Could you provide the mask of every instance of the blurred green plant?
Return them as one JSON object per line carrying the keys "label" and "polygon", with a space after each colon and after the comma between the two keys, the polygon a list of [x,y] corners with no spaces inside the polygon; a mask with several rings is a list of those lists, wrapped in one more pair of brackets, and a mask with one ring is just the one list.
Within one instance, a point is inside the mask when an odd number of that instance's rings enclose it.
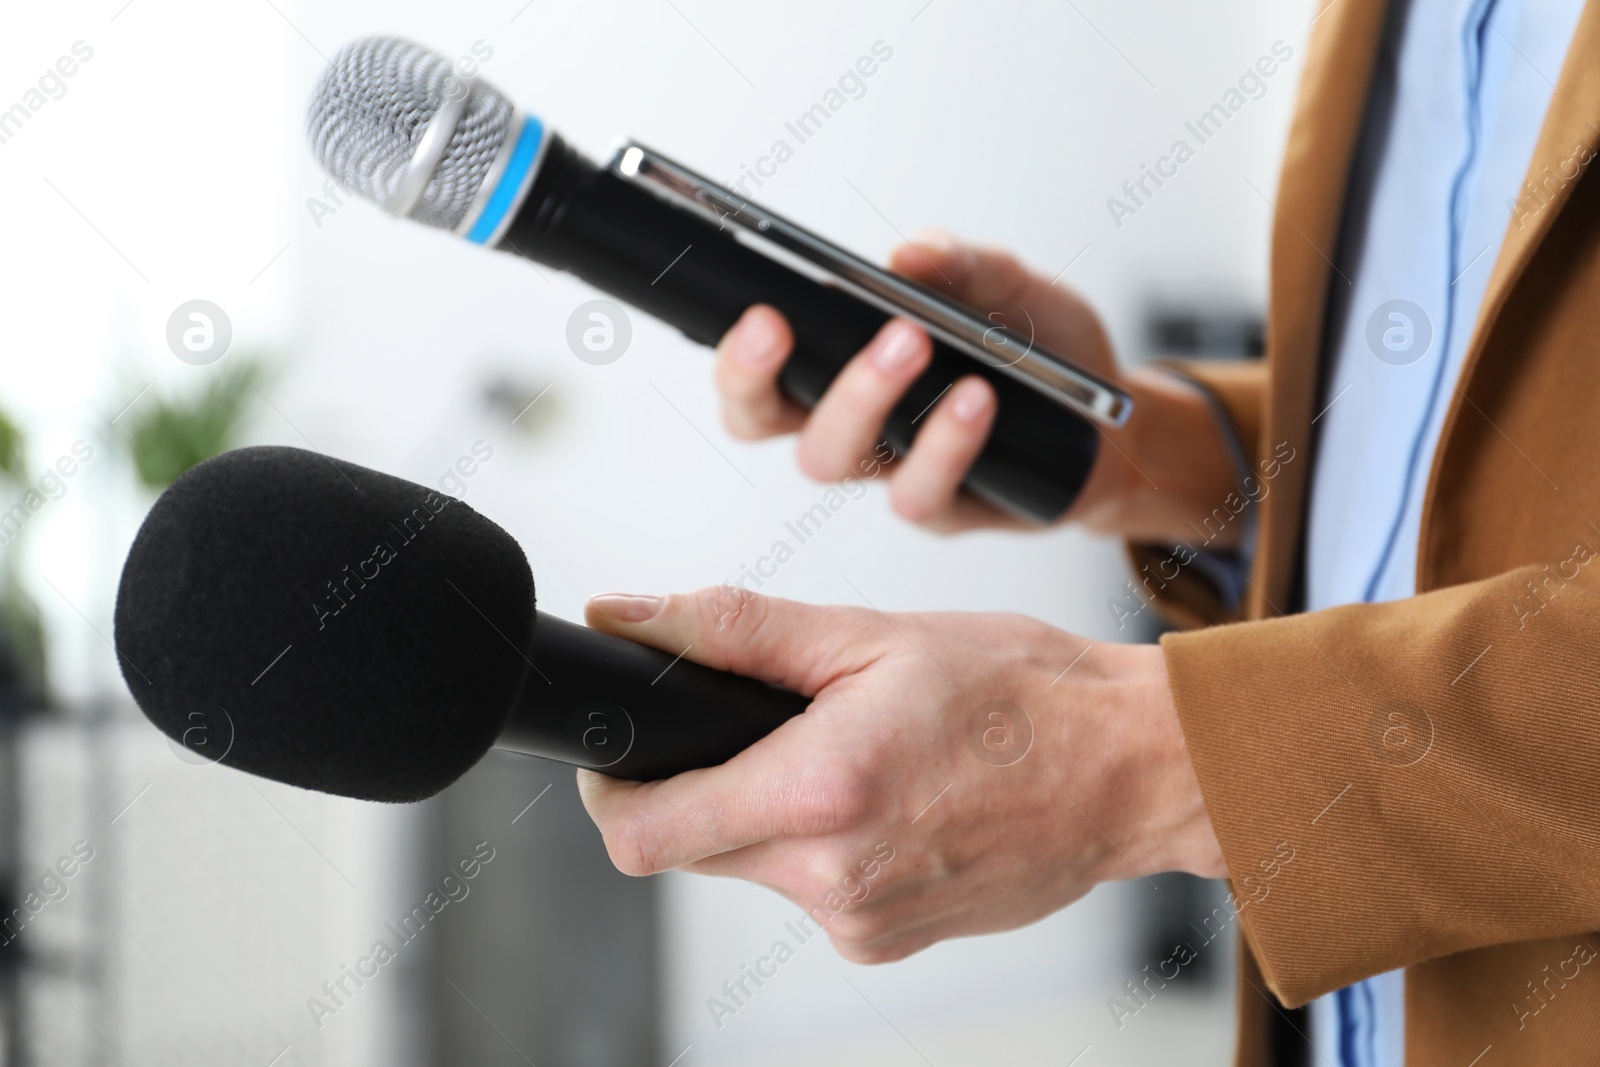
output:
{"label": "blurred green plant", "polygon": [[[0,663],[0,716],[9,717],[48,705],[43,625],[39,608],[23,587],[20,577],[19,529],[0,546]],[[7,497],[23,493],[31,487],[26,473],[26,442],[21,430],[9,416],[0,410],[0,485]]]}
{"label": "blurred green plant", "polygon": [[127,433],[127,444],[139,482],[152,489],[162,490],[195,465],[232,448],[240,426],[247,397],[263,374],[261,361],[238,357],[221,368],[201,395],[187,401],[160,399],[144,408],[130,423]]}
{"label": "blurred green plant", "polygon": [[18,481],[24,479],[25,457],[24,439],[20,430],[3,411],[0,411],[0,474],[5,475],[7,480]]}

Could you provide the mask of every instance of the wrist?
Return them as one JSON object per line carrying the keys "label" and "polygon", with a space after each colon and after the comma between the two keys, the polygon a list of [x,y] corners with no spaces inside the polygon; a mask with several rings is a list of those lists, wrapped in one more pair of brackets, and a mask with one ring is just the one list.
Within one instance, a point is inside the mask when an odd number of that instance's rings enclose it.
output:
{"label": "wrist", "polygon": [[1156,368],[1142,368],[1124,375],[1119,382],[1133,400],[1133,410],[1125,426],[1102,430],[1099,454],[1082,491],[1065,518],[1097,532],[1143,541],[1175,541],[1191,535],[1187,523],[1208,513],[1238,487],[1234,456],[1227,442],[1231,429],[1219,424],[1215,408],[1200,387],[1178,375]]}
{"label": "wrist", "polygon": [[1113,869],[1121,859],[1121,870],[1112,877],[1125,877],[1129,862],[1147,874],[1174,870],[1206,878],[1228,877],[1227,866],[1212,825],[1186,743],[1167,672],[1164,652],[1159,645],[1107,645],[1096,646],[1106,670],[1109,715],[1108,750],[1116,754],[1109,762],[1109,788],[1120,802],[1122,831],[1116,845],[1127,855],[1107,857]]}

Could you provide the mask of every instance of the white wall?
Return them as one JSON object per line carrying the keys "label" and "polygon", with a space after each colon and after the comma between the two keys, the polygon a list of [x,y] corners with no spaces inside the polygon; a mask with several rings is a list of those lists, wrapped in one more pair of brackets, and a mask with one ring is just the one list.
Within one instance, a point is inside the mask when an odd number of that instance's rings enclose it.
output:
{"label": "white wall", "polygon": [[[0,398],[32,431],[38,467],[82,436],[103,443],[111,416],[148,381],[156,391],[199,388],[209,369],[179,364],[161,340],[170,309],[195,295],[219,302],[233,318],[237,346],[267,345],[285,357],[252,415],[251,441],[304,445],[430,482],[479,438],[496,446],[467,499],[519,537],[532,559],[543,609],[572,618],[594,591],[682,589],[731,578],[821,493],[793,470],[791,442],[739,445],[720,432],[703,350],[638,315],[628,356],[605,368],[576,361],[562,341],[568,313],[592,294],[576,283],[351,205],[314,223],[306,200],[324,195],[299,130],[304,97],[326,54],[353,35],[395,31],[457,54],[481,39],[495,51],[481,73],[596,156],[618,135],[634,135],[717,177],[732,178],[880,39],[895,53],[846,107],[758,192],[761,200],[864,254],[880,256],[903,234],[931,224],[1008,247],[1091,296],[1126,351],[1139,349],[1138,312],[1148,298],[1172,294],[1260,302],[1276,168],[1309,16],[1306,3],[1112,3],[821,2],[759,6],[723,0],[573,4],[375,2],[204,4],[191,0],[19,8],[0,42],[0,107],[79,38],[95,47],[94,59],[0,153],[0,197],[13,208],[0,270]],[[1122,930],[1135,888],[1112,887],[1028,932],[943,946],[900,966],[861,972],[814,944],[772,993],[721,1031],[711,1030],[703,999],[764,947],[792,909],[744,884],[669,878],[668,1058],[693,1042],[692,1063],[723,1062],[776,1042],[831,1041],[884,1026],[838,979],[842,972],[908,1033],[1021,1006],[1096,1003],[1123,981]],[[938,539],[898,523],[878,490],[843,513],[771,581],[768,591],[812,601],[853,602],[852,582],[883,609],[1016,609],[1101,639],[1115,636],[1104,600],[1122,578],[1117,546],[1074,532]],[[57,646],[53,680],[68,697],[118,691],[117,670],[105,644],[116,570],[143,505],[107,447],[64,498],[41,513],[25,547]],[[1281,38],[1295,55],[1137,214],[1115,226],[1105,201],[1186,133],[1183,128]],[[486,378],[502,373],[547,394],[515,430],[478,400]]]}

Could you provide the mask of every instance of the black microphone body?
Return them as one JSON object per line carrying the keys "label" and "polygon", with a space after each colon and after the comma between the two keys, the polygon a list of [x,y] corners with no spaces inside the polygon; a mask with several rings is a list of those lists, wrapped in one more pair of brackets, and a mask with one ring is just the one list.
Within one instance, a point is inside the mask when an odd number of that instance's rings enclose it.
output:
{"label": "black microphone body", "polygon": [[790,691],[723,671],[541,613],[537,616],[529,655],[530,669],[495,746],[598,770],[610,776],[641,781],[659,780],[687,770],[720,765],[806,709],[809,700]]}
{"label": "black microphone body", "polygon": [[807,708],[806,697],[537,612],[532,572],[516,539],[459,499],[368,468],[293,448],[251,446],[203,462],[172,483],[149,512],[123,566],[115,614],[115,644],[129,689],[150,721],[194,756],[301,787],[377,801],[415,801],[439,792],[496,745],[642,781],[722,763]]}
{"label": "black microphone body", "polygon": [[[836,286],[826,285],[747,246],[710,219],[674,205],[585,158],[548,130],[548,146],[526,197],[497,247],[567,272],[677,328],[695,342],[713,346],[749,306],[765,302],[784,314],[794,334],[794,349],[779,379],[784,392],[806,407],[814,406],[840,371],[889,318],[884,312]],[[963,482],[966,490],[1008,512],[1043,524],[1057,520],[1076,498],[1098,454],[1098,431],[1091,423],[996,368],[964,355],[936,338],[931,365],[908,389],[885,423],[885,438],[901,453],[910,447],[918,420],[952,383],[967,374],[981,374],[996,390],[999,411],[987,443]]]}

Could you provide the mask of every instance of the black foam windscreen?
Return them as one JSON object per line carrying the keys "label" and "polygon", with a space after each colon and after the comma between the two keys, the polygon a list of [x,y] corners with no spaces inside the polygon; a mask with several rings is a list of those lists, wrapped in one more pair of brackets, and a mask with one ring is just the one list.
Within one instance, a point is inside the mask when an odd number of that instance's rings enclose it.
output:
{"label": "black foam windscreen", "polygon": [[512,710],[524,677],[535,618],[534,582],[525,555],[510,535],[460,501],[418,484],[304,450],[254,446],[226,453],[193,467],[162,494],[144,521],[123,569],[115,613],[115,644],[129,689],[151,722],[197,757],[305,788],[371,800],[401,802],[427,798],[451,783],[487,753]]}

